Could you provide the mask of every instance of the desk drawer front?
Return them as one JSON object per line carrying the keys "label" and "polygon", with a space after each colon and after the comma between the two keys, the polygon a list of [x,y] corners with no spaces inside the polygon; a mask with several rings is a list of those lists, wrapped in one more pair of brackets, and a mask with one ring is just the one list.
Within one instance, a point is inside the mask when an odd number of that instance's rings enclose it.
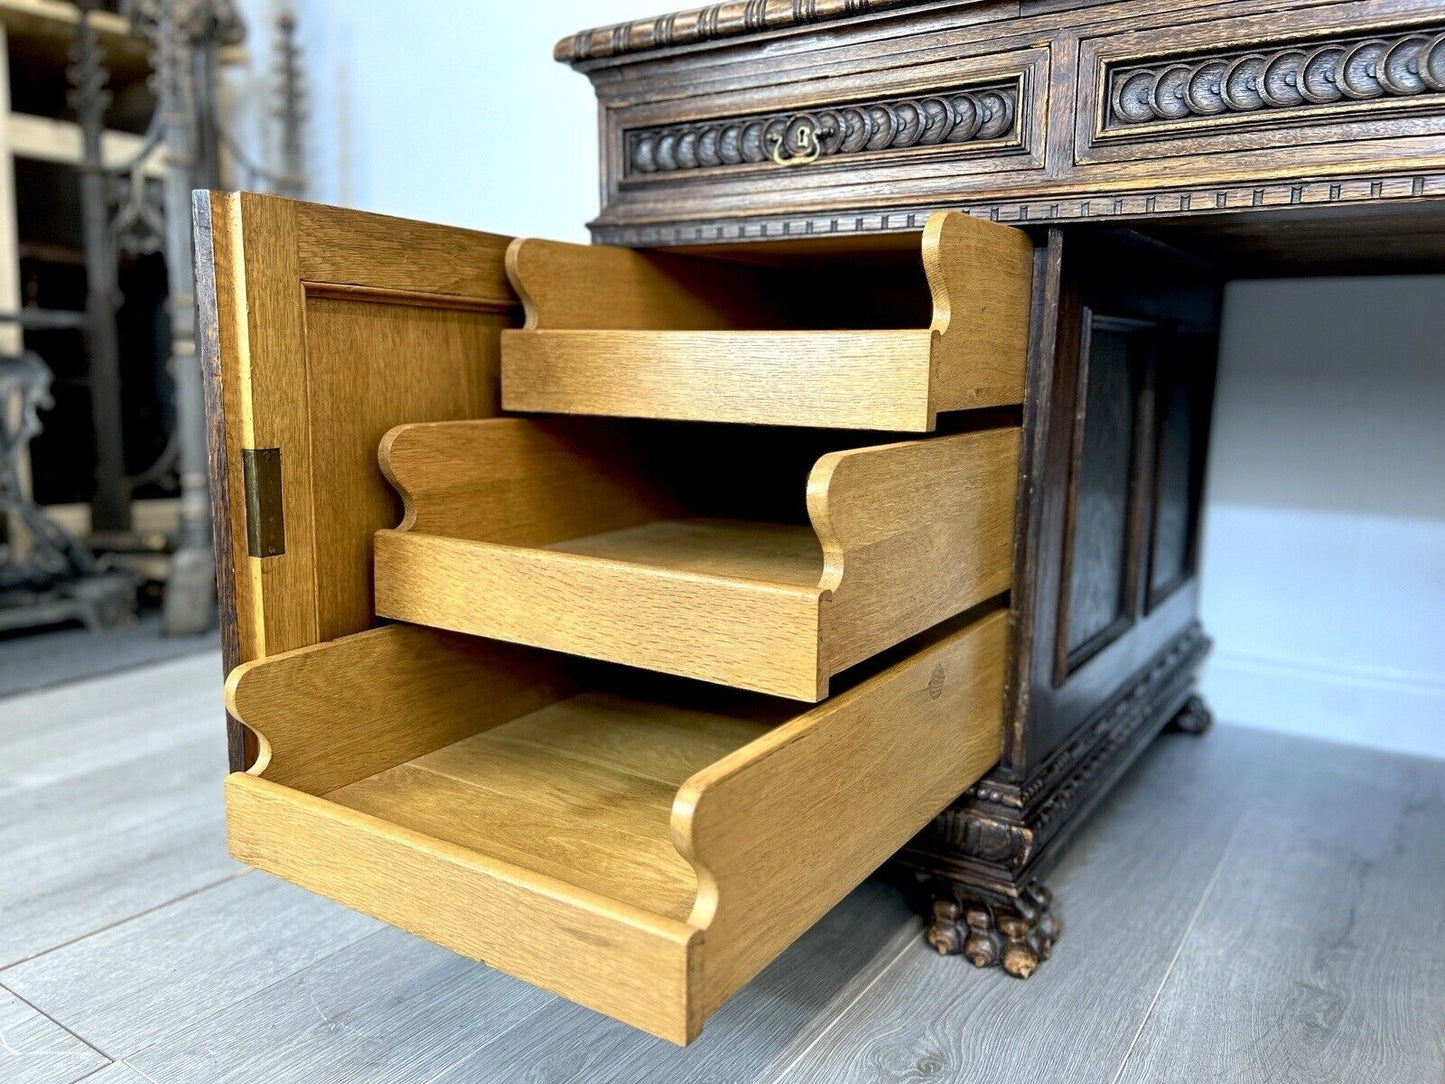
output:
{"label": "desk drawer front", "polygon": [[1109,162],[1165,155],[1257,150],[1313,143],[1319,139],[1348,140],[1434,134],[1445,130],[1445,20],[1438,11],[1389,21],[1352,19],[1343,28],[1338,8],[1294,16],[1284,25],[1264,17],[1209,24],[1184,33],[1167,28],[1087,40],[1082,45],[1081,77],[1085,83],[1076,127],[1078,163]]}
{"label": "desk drawer front", "polygon": [[868,186],[908,179],[1036,169],[1043,167],[1044,112],[1048,83],[1048,48],[1035,48],[949,59],[894,69],[736,90],[642,104],[630,102],[607,107],[605,121],[610,201],[684,215],[691,204],[715,208],[719,200],[768,198],[793,207],[837,207]]}
{"label": "desk drawer front", "polygon": [[967,89],[957,87],[881,101],[831,103],[815,108],[626,131],[625,176],[705,169],[732,169],[754,165],[801,165],[843,156],[866,160],[866,156],[915,148],[967,146],[976,153],[992,153],[1018,147],[1017,109],[1021,90],[1019,77]]}

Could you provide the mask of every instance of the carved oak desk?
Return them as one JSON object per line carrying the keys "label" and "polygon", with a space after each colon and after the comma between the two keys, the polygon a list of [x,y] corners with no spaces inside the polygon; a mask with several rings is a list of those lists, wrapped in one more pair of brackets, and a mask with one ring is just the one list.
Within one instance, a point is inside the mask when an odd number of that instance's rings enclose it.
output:
{"label": "carved oak desk", "polygon": [[1026,977],[1050,951],[1059,927],[1041,878],[1084,816],[1164,724],[1201,732],[1210,720],[1192,688],[1208,643],[1197,621],[1196,548],[1222,285],[1231,275],[1425,264],[1445,246],[1434,212],[1445,184],[1445,25],[1437,0],[1336,3],[748,1],[577,35],[558,50],[593,79],[601,102],[603,205],[593,246],[506,237],[243,193],[197,194],[197,259],[233,772],[226,781],[228,833],[236,857],[662,1037],[687,1043],[725,1000],[889,857],[933,914],[932,944]]}
{"label": "carved oak desk", "polygon": [[[1006,741],[1002,763],[914,841],[897,862],[932,887],[935,946],[957,952],[967,924],[983,930],[1014,909],[1032,926],[1048,908],[1048,894],[1033,888],[1083,817],[1163,724],[1201,732],[1210,716],[1190,685],[1209,644],[1196,621],[1197,521],[1208,434],[1220,285],[1229,277],[1439,267],[1445,172],[1445,12],[1436,0],[1133,0],[1124,4],[1081,0],[742,0],[581,33],[557,45],[556,56],[590,77],[599,99],[602,211],[591,227],[597,243],[680,247],[747,262],[792,249],[839,261],[920,227],[930,210],[947,207],[1028,229],[1039,245],[1017,520]],[[992,962],[997,939],[977,939],[976,963]],[[1015,953],[1012,969],[1025,974],[1037,963],[1030,951]],[[846,298],[817,297],[819,309],[847,305]]]}

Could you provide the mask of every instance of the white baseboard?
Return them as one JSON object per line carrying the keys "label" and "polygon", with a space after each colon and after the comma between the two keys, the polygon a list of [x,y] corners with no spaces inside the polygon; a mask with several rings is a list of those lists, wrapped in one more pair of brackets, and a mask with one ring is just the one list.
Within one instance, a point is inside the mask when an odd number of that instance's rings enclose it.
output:
{"label": "white baseboard", "polygon": [[1445,758],[1445,683],[1427,675],[1362,668],[1316,666],[1303,661],[1242,655],[1216,650],[1205,665],[1200,689],[1216,718],[1225,722],[1416,755]]}

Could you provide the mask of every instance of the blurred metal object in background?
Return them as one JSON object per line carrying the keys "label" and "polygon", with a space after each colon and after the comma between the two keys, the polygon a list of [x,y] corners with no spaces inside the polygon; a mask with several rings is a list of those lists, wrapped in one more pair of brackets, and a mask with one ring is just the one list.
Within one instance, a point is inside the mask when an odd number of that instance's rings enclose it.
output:
{"label": "blurred metal object in background", "polygon": [[[234,185],[298,197],[305,194],[304,82],[294,16],[286,5],[278,9],[264,112],[272,122],[269,169],[255,164],[227,129],[219,96],[220,65],[236,61],[246,28],[232,0],[122,0],[119,17],[96,0],[78,0],[66,79],[79,142],[76,168],[85,297],[83,313],[43,308],[39,300],[0,318],[34,331],[74,328],[83,332],[85,381],[97,457],[88,528],[72,512],[63,550],[93,560],[78,535],[109,564],[134,570],[143,582],[163,584],[163,629],[169,635],[189,635],[214,627],[216,609],[202,381],[196,347],[190,192]],[[159,453],[139,472],[127,475],[125,453],[128,426],[155,423],[126,417],[123,392],[149,358],[131,357],[120,316],[122,260],[163,253],[165,266],[165,314],[154,344],[169,376],[171,416]],[[143,56],[155,105],[143,135],[129,136],[123,160],[114,154],[112,91],[133,109],[136,61]],[[19,569],[30,553],[30,515],[10,512],[0,580],[27,578]],[[146,519],[132,499],[139,489],[157,486],[180,491],[166,527],[139,529]],[[19,441],[13,464],[14,493],[29,498],[28,439]],[[48,426],[48,442],[80,436],[70,427]],[[23,304],[8,289],[1,307]],[[124,79],[111,76],[111,63],[131,73]],[[7,340],[0,344],[13,354],[22,344]],[[20,384],[12,375],[13,403]]]}
{"label": "blurred metal object in background", "polygon": [[230,0],[140,0],[132,6],[131,19],[154,44],[154,74],[160,137],[165,156],[164,219],[171,354],[170,368],[175,390],[176,445],[181,489],[179,527],[163,604],[163,627],[168,635],[190,635],[212,628],[216,615],[203,391],[195,342],[194,273],[191,242],[190,192],[194,189],[221,186],[216,98],[217,52],[221,46],[240,43],[245,31]]}
{"label": "blurred metal object in background", "polygon": [[[51,372],[35,353],[0,354],[0,514],[19,519],[28,533],[27,555],[0,563],[0,631],[77,619],[93,630],[129,622],[135,610],[135,583],[129,572],[104,568],[81,542],[43,512],[22,486],[19,463],[31,439],[42,430],[37,413],[50,405]],[[20,319],[12,313],[6,319]]]}

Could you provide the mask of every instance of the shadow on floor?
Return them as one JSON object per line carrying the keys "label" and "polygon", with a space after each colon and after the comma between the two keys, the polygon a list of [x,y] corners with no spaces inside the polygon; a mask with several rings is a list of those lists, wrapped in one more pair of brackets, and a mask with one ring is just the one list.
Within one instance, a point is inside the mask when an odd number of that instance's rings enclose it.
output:
{"label": "shadow on floor", "polygon": [[168,637],[163,634],[159,612],[144,610],[134,623],[118,628],[93,631],[75,625],[35,630],[27,630],[0,636],[0,698],[218,649],[220,640],[217,632],[185,637]]}

